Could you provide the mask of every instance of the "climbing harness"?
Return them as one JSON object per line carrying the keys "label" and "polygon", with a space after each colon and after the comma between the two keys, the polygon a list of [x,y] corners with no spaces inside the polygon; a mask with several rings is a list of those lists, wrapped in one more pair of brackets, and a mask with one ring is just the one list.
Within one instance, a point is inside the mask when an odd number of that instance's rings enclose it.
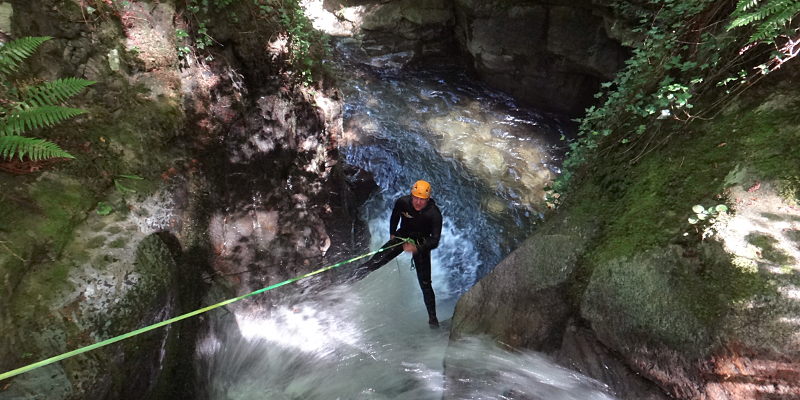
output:
{"label": "climbing harness", "polygon": [[400,245],[407,243],[415,243],[413,239],[407,238],[400,238],[401,242],[331,265],[303,275],[286,280],[252,292],[233,298],[153,324],[115,337],[31,364],[0,374],[0,381],[7,379],[56,362],[99,348],[127,339],[132,337],[206,312],[238,301],[312,276],[379,253]]}

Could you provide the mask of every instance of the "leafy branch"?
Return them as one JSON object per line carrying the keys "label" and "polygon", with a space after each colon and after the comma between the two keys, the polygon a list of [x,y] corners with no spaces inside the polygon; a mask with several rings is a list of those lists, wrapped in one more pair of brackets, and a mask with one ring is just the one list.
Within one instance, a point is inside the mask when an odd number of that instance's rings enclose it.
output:
{"label": "leafy branch", "polygon": [[[179,42],[177,49],[180,58],[185,58],[196,51],[207,51],[217,43],[209,32],[209,27],[221,18],[226,18],[230,21],[236,21],[242,16],[237,14],[248,8],[253,18],[260,20],[256,26],[274,26],[279,24],[285,35],[289,65],[301,82],[309,85],[313,80],[313,71],[320,66],[320,61],[329,50],[324,35],[314,29],[312,23],[305,14],[298,0],[254,0],[246,2],[237,2],[233,0],[186,0],[186,8],[193,21],[194,29],[176,29],[176,37]],[[211,60],[212,56],[208,54],[204,59]],[[243,7],[236,8],[237,4]]]}
{"label": "leafy branch", "polygon": [[[667,141],[677,129],[661,129],[675,123],[688,123],[694,120],[712,118],[727,104],[760,79],[800,52],[800,37],[791,37],[798,30],[790,24],[800,11],[800,0],[740,0],[732,12],[728,1],[716,0],[678,1],[674,0],[646,0],[635,3],[617,0],[611,7],[620,20],[637,21],[633,32],[636,38],[629,43],[633,48],[632,54],[614,80],[603,83],[595,96],[599,103],[589,108],[579,122],[578,139],[569,144],[569,152],[562,169],[563,173],[552,186],[552,194],[561,194],[568,190],[569,183],[587,161],[594,158],[611,156],[624,158],[633,163]],[[748,25],[753,31],[744,41],[743,35],[731,31]],[[754,41],[776,45],[772,50],[758,47],[758,51],[748,51],[756,48]],[[552,203],[558,203],[552,195]]]}

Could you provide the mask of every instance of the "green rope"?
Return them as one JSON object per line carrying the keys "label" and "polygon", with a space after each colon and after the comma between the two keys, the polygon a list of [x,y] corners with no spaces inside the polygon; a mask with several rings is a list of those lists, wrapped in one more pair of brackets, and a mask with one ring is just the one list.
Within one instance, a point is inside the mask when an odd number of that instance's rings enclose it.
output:
{"label": "green rope", "polygon": [[413,243],[413,239],[401,238],[402,242],[364,254],[348,260],[340,262],[294,278],[233,298],[172,318],[87,346],[65,353],[10,371],[0,374],[0,381],[7,379],[56,362],[102,347],[124,340],[129,338],[206,312],[264,292],[307,278],[312,276],[341,266],[363,258],[371,256],[389,249],[409,242]]}

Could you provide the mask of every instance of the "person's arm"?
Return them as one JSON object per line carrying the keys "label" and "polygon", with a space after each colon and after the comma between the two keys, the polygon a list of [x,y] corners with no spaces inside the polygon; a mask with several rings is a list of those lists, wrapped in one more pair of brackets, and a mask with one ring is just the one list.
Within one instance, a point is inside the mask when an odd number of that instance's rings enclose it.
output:
{"label": "person's arm", "polygon": [[390,225],[389,229],[390,237],[393,238],[396,234],[397,229],[400,218],[400,212],[401,214],[400,205],[400,198],[395,203],[390,219]]}
{"label": "person's arm", "polygon": [[431,224],[432,228],[430,237],[425,240],[424,242],[417,246],[417,249],[421,251],[429,251],[434,249],[438,247],[440,240],[442,225],[442,218],[441,213],[437,210],[432,217]]}

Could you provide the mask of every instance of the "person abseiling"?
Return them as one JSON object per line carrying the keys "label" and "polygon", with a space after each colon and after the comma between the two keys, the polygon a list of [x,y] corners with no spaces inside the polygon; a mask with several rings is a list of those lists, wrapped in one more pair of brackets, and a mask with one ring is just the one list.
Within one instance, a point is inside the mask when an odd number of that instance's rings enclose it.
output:
{"label": "person abseiling", "polygon": [[418,180],[412,187],[410,195],[402,196],[396,200],[390,219],[390,224],[389,228],[390,240],[381,247],[385,248],[400,243],[405,238],[413,239],[415,244],[408,242],[377,254],[359,267],[357,274],[360,278],[381,267],[399,255],[402,251],[411,252],[414,263],[419,284],[423,294],[423,298],[429,317],[429,325],[433,328],[440,327],[436,314],[435,295],[432,287],[431,276],[431,251],[439,246],[442,224],[441,212],[431,197],[431,185],[423,180]]}

